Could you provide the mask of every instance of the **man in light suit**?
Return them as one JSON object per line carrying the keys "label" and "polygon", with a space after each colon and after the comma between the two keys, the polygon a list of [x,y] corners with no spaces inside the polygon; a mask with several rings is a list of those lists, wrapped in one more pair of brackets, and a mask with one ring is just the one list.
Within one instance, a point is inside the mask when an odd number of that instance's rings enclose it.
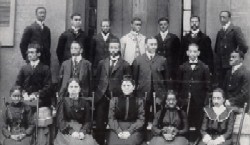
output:
{"label": "man in light suit", "polygon": [[140,32],[142,24],[141,18],[135,17],[131,22],[131,31],[127,34],[121,38],[121,53],[123,58],[131,65],[136,57],[141,55],[145,53],[145,39],[146,37],[142,34]]}
{"label": "man in light suit", "polygon": [[27,52],[28,46],[31,43],[38,43],[40,46],[41,52],[40,61],[44,64],[50,66],[50,59],[51,55],[50,51],[51,41],[51,35],[49,27],[44,24],[44,21],[46,17],[46,11],[45,7],[37,7],[36,10],[36,16],[37,20],[29,26],[26,27],[23,33],[22,38],[20,44],[20,48],[23,59],[27,61],[27,62],[30,60],[28,60],[26,52]]}
{"label": "man in light suit", "polygon": [[109,101],[110,97],[117,97],[121,95],[122,94],[121,87],[120,88],[123,78],[124,75],[130,75],[131,71],[130,70],[130,66],[120,55],[120,44],[119,39],[115,38],[114,39],[110,39],[109,44],[109,55],[106,59],[102,60],[98,63],[97,72],[97,74],[95,86],[95,93],[96,115],[97,119],[96,120],[96,124],[97,132],[96,139],[99,144],[104,144],[104,138],[105,138],[104,134],[108,119],[108,113]]}
{"label": "man in light suit", "polygon": [[81,92],[84,97],[90,96],[91,92],[92,85],[91,64],[89,61],[84,59],[81,54],[82,54],[83,50],[82,44],[76,41],[73,41],[71,44],[70,50],[72,58],[63,62],[60,69],[59,73],[59,77],[60,93],[61,93],[65,90],[67,86],[67,82],[68,82],[70,78],[78,78],[80,82]]}
{"label": "man in light suit", "polygon": [[110,39],[118,38],[115,35],[110,32],[110,21],[107,19],[103,19],[101,23],[101,33],[99,33],[95,36],[94,36],[92,41],[91,42],[91,49],[89,55],[89,59],[92,64],[94,74],[92,75],[96,76],[97,66],[100,60],[102,60],[109,56],[108,44],[109,44]]}
{"label": "man in light suit", "polygon": [[234,26],[231,21],[231,13],[228,11],[221,11],[220,14],[220,22],[222,26],[222,28],[218,31],[215,46],[215,52],[217,56],[217,60],[216,61],[218,72],[217,77],[217,81],[218,81],[220,86],[221,86],[223,82],[227,71],[231,69],[230,68],[229,61],[231,52],[235,50],[240,50],[244,53],[246,53],[248,49],[248,47],[245,40],[242,32],[239,26]]}
{"label": "man in light suit", "polygon": [[169,72],[170,73],[170,77],[173,81],[176,77],[176,72],[178,64],[178,60],[180,48],[180,39],[174,34],[169,32],[168,28],[169,26],[169,22],[168,18],[163,17],[158,20],[158,22],[160,30],[159,34],[158,34],[154,37],[158,40],[157,41],[158,46],[156,52],[159,55],[163,56],[167,59]]}
{"label": "man in light suit", "polygon": [[153,102],[153,92],[157,93],[156,94],[156,103],[159,104],[163,101],[167,91],[167,82],[169,81],[169,77],[167,65],[167,61],[165,57],[161,56],[156,53],[157,45],[157,40],[153,37],[151,37],[146,39],[146,53],[142,55],[137,57],[134,61],[132,67],[134,80],[136,85],[137,95],[139,97],[145,97],[145,92],[147,92],[145,108],[145,115],[146,123],[151,120],[153,119],[152,111],[151,113],[150,111],[151,106],[152,108]]}

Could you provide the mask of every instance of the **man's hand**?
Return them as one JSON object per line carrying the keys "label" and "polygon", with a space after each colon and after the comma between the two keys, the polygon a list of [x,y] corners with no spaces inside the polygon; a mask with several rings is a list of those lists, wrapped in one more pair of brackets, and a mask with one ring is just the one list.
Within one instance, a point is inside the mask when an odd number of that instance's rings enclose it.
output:
{"label": "man's hand", "polygon": [[70,135],[74,138],[79,138],[79,133],[78,132],[74,132]]}
{"label": "man's hand", "polygon": [[82,140],[83,140],[85,136],[83,132],[79,132],[79,139]]}

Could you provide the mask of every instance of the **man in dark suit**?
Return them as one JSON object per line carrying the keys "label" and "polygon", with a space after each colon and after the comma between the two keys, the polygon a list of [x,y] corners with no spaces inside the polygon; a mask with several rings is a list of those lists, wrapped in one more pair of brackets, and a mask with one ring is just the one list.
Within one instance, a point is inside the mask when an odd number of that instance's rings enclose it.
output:
{"label": "man in dark suit", "polygon": [[39,7],[37,8],[36,9],[36,16],[37,20],[32,24],[31,25],[26,27],[22,36],[20,47],[21,53],[24,60],[28,61],[27,54],[26,54],[28,47],[29,44],[32,43],[38,43],[41,47],[41,52],[40,61],[44,64],[50,66],[50,59],[51,55],[50,51],[51,41],[51,36],[50,29],[46,26],[44,25],[44,21],[46,17],[46,11],[45,7]]}
{"label": "man in dark suit", "polygon": [[238,50],[236,50],[231,53],[229,64],[233,67],[227,73],[225,78],[223,88],[225,92],[226,100],[226,105],[234,106],[238,107],[243,108],[244,104],[244,103],[249,101],[249,94],[250,84],[249,80],[250,74],[249,72],[243,64],[244,57],[244,53]]}
{"label": "man in dark suit", "polygon": [[88,96],[91,94],[92,86],[92,80],[91,63],[87,60],[84,59],[81,54],[83,53],[83,49],[82,44],[76,41],[74,41],[71,43],[70,52],[72,57],[62,63],[59,73],[59,77],[60,93],[61,93],[65,90],[67,86],[67,82],[68,82],[70,78],[78,78],[80,82],[81,92],[83,96]]}
{"label": "man in dark suit", "polygon": [[110,97],[114,96],[115,97],[122,95],[121,88],[120,88],[123,78],[124,75],[128,75],[131,73],[129,63],[124,60],[121,57],[120,48],[120,44],[119,39],[115,38],[114,39],[110,39],[108,48],[109,50],[109,55],[106,59],[102,60],[98,63],[97,72],[97,74],[95,86],[95,92],[96,96],[95,100],[96,106],[96,122],[97,132],[96,139],[99,144],[104,144],[105,134],[104,134],[108,119],[108,113],[109,101]]}
{"label": "man in dark suit", "polygon": [[167,61],[165,57],[161,56],[156,53],[157,45],[157,40],[153,37],[146,39],[146,53],[142,55],[137,57],[134,61],[132,66],[133,68],[133,76],[136,84],[137,92],[137,96],[140,97],[145,97],[145,92],[147,92],[145,108],[145,116],[146,124],[153,119],[153,115],[150,109],[152,107],[153,103],[153,92],[157,93],[156,94],[156,103],[159,104],[163,101],[167,91],[167,82],[169,81],[169,77],[167,65]]}
{"label": "man in dark suit", "polygon": [[198,58],[200,60],[209,66],[210,72],[213,73],[214,71],[214,70],[213,51],[211,45],[211,39],[199,29],[200,23],[200,18],[197,16],[192,16],[190,19],[190,25],[191,29],[190,32],[185,35],[182,40],[181,47],[181,54],[180,59],[182,60],[181,65],[184,61],[185,63],[188,59],[188,55],[187,57],[186,52],[188,49],[189,44],[194,43],[196,43],[199,47],[200,54]]}
{"label": "man in dark suit", "polygon": [[86,58],[88,54],[88,51],[85,45],[86,43],[86,37],[85,32],[81,29],[82,21],[81,15],[77,13],[75,13],[71,15],[71,28],[62,33],[59,38],[56,52],[57,54],[58,60],[60,65],[66,60],[70,59],[71,57],[71,52],[70,48],[73,41],[76,41],[82,44],[84,54],[82,54],[82,57]]}
{"label": "man in dark suit", "polygon": [[158,20],[159,27],[160,29],[160,33],[155,36],[155,37],[157,40],[158,47],[157,48],[156,53],[161,56],[163,56],[167,59],[168,67],[170,75],[170,77],[173,81],[176,77],[176,73],[178,62],[179,53],[180,49],[180,39],[174,34],[169,32],[168,28],[169,24],[169,22],[168,18],[163,17]]}
{"label": "man in dark suit", "polygon": [[182,109],[187,109],[188,105],[188,98],[191,97],[189,101],[190,105],[189,107],[188,116],[189,126],[197,128],[196,129],[196,133],[201,134],[199,133],[202,121],[203,108],[205,104],[205,100],[207,99],[207,94],[209,90],[209,85],[210,79],[209,70],[208,66],[198,59],[199,54],[200,54],[199,50],[199,46],[197,44],[191,43],[188,48],[187,53],[188,58],[189,56],[189,60],[187,61],[179,67],[178,76],[178,80],[179,84],[178,89],[180,100],[180,105],[184,108]]}
{"label": "man in dark suit", "polygon": [[218,69],[217,80],[221,86],[223,82],[227,71],[230,70],[229,59],[230,59],[230,55],[233,50],[240,50],[244,53],[246,53],[248,49],[248,47],[245,40],[242,32],[240,28],[241,27],[235,26],[231,23],[231,13],[228,11],[221,11],[220,14],[220,22],[222,26],[222,28],[218,31],[215,46],[215,52],[217,56],[216,64]]}
{"label": "man in dark suit", "polygon": [[21,69],[18,74],[17,79],[15,84],[19,86],[23,89],[25,93],[24,94],[30,95],[34,97],[38,95],[40,101],[39,106],[41,107],[45,106],[47,107],[51,105],[50,91],[51,81],[51,74],[50,70],[48,66],[43,64],[40,62],[39,57],[41,56],[40,45],[38,44],[30,43],[27,50],[27,55],[29,62],[28,64],[24,65]]}
{"label": "man in dark suit", "polygon": [[109,41],[110,39],[117,38],[117,37],[113,35],[110,31],[110,21],[106,19],[103,19],[101,23],[101,33],[99,33],[95,36],[94,36],[92,41],[91,44],[91,48],[90,52],[89,59],[92,64],[94,75],[95,76],[96,76],[97,66],[100,60],[102,60],[109,56],[109,51],[108,47]]}

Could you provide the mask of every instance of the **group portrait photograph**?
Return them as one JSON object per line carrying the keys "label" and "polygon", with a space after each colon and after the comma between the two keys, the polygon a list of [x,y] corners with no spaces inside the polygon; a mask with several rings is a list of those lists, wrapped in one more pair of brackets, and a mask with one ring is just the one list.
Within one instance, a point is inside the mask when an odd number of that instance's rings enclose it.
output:
{"label": "group portrait photograph", "polygon": [[250,0],[244,0],[0,0],[0,145],[250,145],[250,9]]}

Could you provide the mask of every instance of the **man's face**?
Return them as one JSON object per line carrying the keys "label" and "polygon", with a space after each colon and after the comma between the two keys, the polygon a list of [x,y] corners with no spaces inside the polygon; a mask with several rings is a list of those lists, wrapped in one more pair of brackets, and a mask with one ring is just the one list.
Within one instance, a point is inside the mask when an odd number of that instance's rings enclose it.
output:
{"label": "man's face", "polygon": [[160,21],[159,24],[160,31],[164,32],[168,30],[168,22],[164,20],[162,21]]}
{"label": "man's face", "polygon": [[154,54],[156,50],[158,45],[157,44],[157,40],[153,38],[152,39],[148,39],[146,45],[147,51],[150,53]]}
{"label": "man's face", "polygon": [[230,18],[227,12],[221,12],[220,15],[220,22],[222,26],[226,25],[230,20]]}
{"label": "man's face", "polygon": [[189,58],[189,60],[195,61],[198,57],[200,53],[200,51],[199,51],[197,46],[192,45],[190,46],[189,46],[187,51],[187,55]]}
{"label": "man's face", "polygon": [[110,25],[109,21],[103,21],[101,25],[101,29],[104,34],[106,34],[110,32]]}
{"label": "man's face", "polygon": [[140,32],[142,23],[141,21],[136,21],[138,20],[135,21],[131,24],[132,30],[136,32]]}
{"label": "man's face", "polygon": [[120,44],[118,43],[109,43],[109,52],[111,56],[117,56],[119,53],[120,48]]}
{"label": "man's face", "polygon": [[29,62],[30,61],[35,61],[39,59],[40,55],[40,53],[37,53],[37,49],[35,48],[28,48],[27,53]]}
{"label": "man's face", "polygon": [[213,92],[212,99],[213,105],[216,107],[220,107],[222,104],[223,106],[224,100],[223,96],[221,92]]}
{"label": "man's face", "polygon": [[191,29],[195,31],[195,30],[199,29],[200,22],[199,21],[197,17],[193,17],[192,19],[191,17],[190,24]]}
{"label": "man's face", "polygon": [[239,53],[237,53],[233,52],[232,54],[231,52],[229,64],[232,66],[238,65],[239,64],[243,61],[242,58],[241,59]]}
{"label": "man's face", "polygon": [[81,16],[74,16],[71,20],[72,27],[73,26],[77,28],[80,28],[82,24]]}
{"label": "man's face", "polygon": [[83,51],[81,47],[78,43],[72,43],[71,45],[70,52],[71,50],[71,55],[74,56],[79,56],[82,52]]}
{"label": "man's face", "polygon": [[46,17],[46,10],[42,8],[41,8],[37,10],[36,15],[38,21],[44,21]]}
{"label": "man's face", "polygon": [[171,94],[172,95],[168,95],[166,101],[166,105],[171,108],[174,108],[176,106],[177,102],[175,95]]}
{"label": "man's face", "polygon": [[123,81],[121,86],[122,92],[123,90],[124,95],[129,95],[134,91],[135,87],[132,83],[131,81]]}

